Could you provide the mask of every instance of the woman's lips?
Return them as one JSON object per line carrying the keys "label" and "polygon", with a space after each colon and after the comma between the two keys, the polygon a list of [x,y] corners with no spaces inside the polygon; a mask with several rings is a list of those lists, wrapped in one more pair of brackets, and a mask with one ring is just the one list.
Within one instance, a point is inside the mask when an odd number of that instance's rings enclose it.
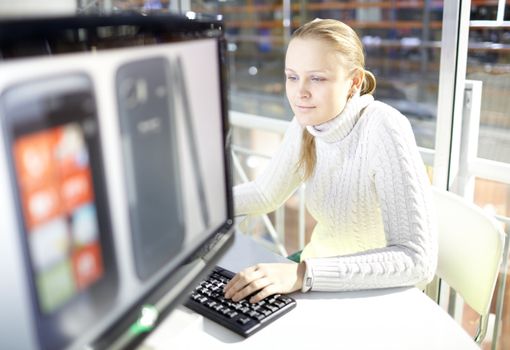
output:
{"label": "woman's lips", "polygon": [[315,106],[304,106],[296,105],[296,106],[299,110],[306,111],[310,110],[315,108]]}

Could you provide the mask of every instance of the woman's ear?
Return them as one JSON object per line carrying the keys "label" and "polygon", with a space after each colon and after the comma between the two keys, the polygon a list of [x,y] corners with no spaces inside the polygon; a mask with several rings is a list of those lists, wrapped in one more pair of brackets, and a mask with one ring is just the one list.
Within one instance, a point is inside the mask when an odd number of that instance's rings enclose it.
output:
{"label": "woman's ear", "polygon": [[364,78],[364,70],[360,68],[356,68],[353,73],[352,78],[352,89],[355,90],[359,90],[361,89]]}
{"label": "woman's ear", "polygon": [[362,85],[364,78],[364,70],[358,68],[353,71],[351,79],[351,86],[349,91],[348,98],[352,98],[356,94],[360,93]]}

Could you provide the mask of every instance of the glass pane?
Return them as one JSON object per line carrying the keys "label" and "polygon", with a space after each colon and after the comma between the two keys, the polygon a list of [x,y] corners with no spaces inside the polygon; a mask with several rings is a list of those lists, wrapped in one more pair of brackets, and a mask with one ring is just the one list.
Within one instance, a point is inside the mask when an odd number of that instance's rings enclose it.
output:
{"label": "glass pane", "polygon": [[471,7],[471,20],[491,20],[493,21],[497,19],[498,1],[496,0],[473,0]]}
{"label": "glass pane", "polygon": [[[378,80],[375,97],[395,107],[408,117],[413,125],[418,144],[423,147],[434,148],[439,70],[442,9],[442,1],[432,3],[414,2],[386,3],[349,1],[340,2],[304,1],[292,5],[291,17],[292,29],[296,29],[301,24],[317,17],[339,19],[354,27],[364,42],[367,58],[366,67],[375,74]],[[230,105],[232,110],[290,120],[292,113],[285,98],[283,68],[286,45],[282,2],[260,1],[254,3],[250,1],[216,2],[192,1],[192,10],[204,13],[221,13],[225,20],[229,45]]]}
{"label": "glass pane", "polygon": [[222,14],[224,19],[228,44],[229,74],[229,87],[230,109],[238,111],[263,116],[290,120],[292,116],[285,98],[283,72],[285,50],[282,5],[282,1],[246,1],[213,2],[197,1],[191,1],[191,9],[196,12]]}
{"label": "glass pane", "polygon": [[510,184],[503,183],[480,178],[476,178],[475,185],[474,201],[477,205],[495,215],[505,216],[510,217]]}

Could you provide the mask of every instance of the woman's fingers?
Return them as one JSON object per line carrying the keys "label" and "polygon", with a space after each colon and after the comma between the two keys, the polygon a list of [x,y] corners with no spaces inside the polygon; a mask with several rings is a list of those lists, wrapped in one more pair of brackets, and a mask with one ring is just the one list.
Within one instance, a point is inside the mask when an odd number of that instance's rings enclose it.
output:
{"label": "woman's fingers", "polygon": [[262,272],[257,269],[257,266],[253,266],[243,270],[235,275],[227,284],[224,289],[225,297],[230,298],[244,288],[253,281],[263,277]]}
{"label": "woman's fingers", "polygon": [[264,277],[257,279],[248,284],[243,288],[238,291],[234,294],[232,295],[231,299],[235,302],[236,302],[245,298],[266,287],[271,284],[270,280]]}
{"label": "woman's fingers", "polygon": [[271,295],[279,293],[279,291],[276,286],[277,285],[271,284],[269,284],[264,288],[250,298],[249,302],[254,303],[256,303]]}

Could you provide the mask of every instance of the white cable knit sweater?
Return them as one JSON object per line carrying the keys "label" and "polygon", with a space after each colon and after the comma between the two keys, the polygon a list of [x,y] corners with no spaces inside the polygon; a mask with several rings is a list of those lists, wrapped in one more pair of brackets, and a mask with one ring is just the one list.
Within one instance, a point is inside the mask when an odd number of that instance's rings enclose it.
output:
{"label": "white cable knit sweater", "polygon": [[[337,117],[318,128],[306,127],[316,139],[317,162],[314,173],[306,182],[307,209],[317,221],[310,241],[303,251],[301,258],[307,264],[307,275],[312,281],[312,290],[331,291],[353,290],[415,285],[432,279],[435,272],[437,259],[437,239],[431,207],[430,185],[408,120],[394,108],[375,100],[370,94],[351,98],[342,113]],[[300,151],[302,128],[294,117],[285,135],[281,146],[263,173],[254,181],[233,187],[236,213],[253,215],[271,212],[284,203],[301,182],[300,173],[295,171]]]}

